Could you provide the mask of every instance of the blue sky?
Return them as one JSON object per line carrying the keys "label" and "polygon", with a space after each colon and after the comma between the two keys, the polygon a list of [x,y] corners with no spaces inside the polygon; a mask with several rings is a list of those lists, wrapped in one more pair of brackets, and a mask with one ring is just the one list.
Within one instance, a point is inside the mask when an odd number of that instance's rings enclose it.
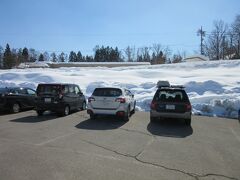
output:
{"label": "blue sky", "polygon": [[201,26],[209,33],[212,29],[214,20],[222,20],[228,23],[232,23],[236,15],[240,13],[240,0],[117,0],[40,0],[0,0],[0,45],[4,47],[8,42],[11,47],[18,48],[23,47],[34,48],[40,51],[61,51],[68,52],[72,50],[76,51],[80,50],[84,54],[93,54],[93,48],[97,45],[101,45],[118,46],[120,50],[126,48],[128,45],[137,47],[150,46],[154,43],[159,43],[163,45],[168,45],[174,52],[185,51],[190,54],[199,49],[200,40],[196,33]]}

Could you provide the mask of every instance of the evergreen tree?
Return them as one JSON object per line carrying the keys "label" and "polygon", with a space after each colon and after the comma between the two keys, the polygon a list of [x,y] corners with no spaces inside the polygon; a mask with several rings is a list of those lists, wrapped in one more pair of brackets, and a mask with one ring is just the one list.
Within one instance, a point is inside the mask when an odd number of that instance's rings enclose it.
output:
{"label": "evergreen tree", "polygon": [[66,57],[65,53],[62,52],[59,56],[58,60],[59,58],[59,62],[65,62],[66,58]]}
{"label": "evergreen tree", "polygon": [[77,54],[73,51],[71,51],[69,55],[69,62],[77,62]]}
{"label": "evergreen tree", "polygon": [[43,60],[44,62],[44,55],[41,53],[38,59],[38,61],[42,62]]}
{"label": "evergreen tree", "polygon": [[25,46],[22,51],[22,58],[23,58],[21,62],[28,62],[29,60],[29,55],[28,50]]}
{"label": "evergreen tree", "polygon": [[3,68],[6,69],[10,69],[15,65],[14,58],[11,51],[9,44],[7,44],[6,47],[4,54],[3,61]]}
{"label": "evergreen tree", "polygon": [[51,61],[53,62],[57,62],[57,57],[55,52],[51,53],[50,57],[51,55]]}
{"label": "evergreen tree", "polygon": [[84,60],[82,55],[80,51],[78,51],[77,56],[77,61],[79,62],[83,62]]}

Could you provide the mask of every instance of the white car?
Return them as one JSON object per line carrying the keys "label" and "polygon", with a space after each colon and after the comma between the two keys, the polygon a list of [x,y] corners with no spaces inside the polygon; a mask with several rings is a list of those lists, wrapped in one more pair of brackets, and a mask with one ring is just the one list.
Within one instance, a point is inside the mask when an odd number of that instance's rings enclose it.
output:
{"label": "white car", "polygon": [[135,108],[136,102],[134,98],[134,95],[128,90],[123,88],[107,87],[103,87],[101,88],[96,88],[93,93],[91,97],[88,98],[88,103],[87,112],[90,116],[91,120],[92,119],[96,118],[97,115],[115,115],[124,119],[122,120],[128,121],[131,114],[135,113]]}

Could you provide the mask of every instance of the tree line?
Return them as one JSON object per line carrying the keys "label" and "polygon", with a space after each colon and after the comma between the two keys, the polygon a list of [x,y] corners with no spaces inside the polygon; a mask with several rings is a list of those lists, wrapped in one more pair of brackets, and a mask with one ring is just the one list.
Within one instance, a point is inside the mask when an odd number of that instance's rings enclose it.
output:
{"label": "tree line", "polygon": [[[41,53],[32,48],[27,49],[27,47],[16,49],[13,48],[11,49],[9,44],[6,44],[5,50],[0,45],[0,69],[9,69],[17,66],[21,63],[27,63],[39,61],[40,62],[48,61],[55,62],[148,62],[153,64],[177,63],[182,61],[184,56],[184,52],[182,53],[172,54],[172,52],[168,46],[164,46],[160,44],[154,44],[150,47],[146,47],[135,48],[135,46],[128,46],[124,49],[119,50],[119,47],[101,46],[97,46],[93,49],[94,53],[93,55],[82,55],[81,51],[72,51],[68,54],[69,53],[62,52],[58,54],[54,52],[50,53],[46,52]],[[200,54],[207,56],[210,60],[229,59],[240,59],[240,15],[237,15],[234,21],[229,25],[221,20],[213,22],[213,29],[209,34],[208,32],[201,30],[197,32],[201,35],[201,49]]]}
{"label": "tree line", "polygon": [[[149,62],[152,64],[161,64],[172,61],[170,60],[171,50],[167,47],[165,47],[160,44],[155,44],[151,47],[144,47],[136,49],[133,45],[133,47],[128,46],[126,49],[120,50],[116,46],[115,48],[108,46],[96,46],[93,50],[95,55],[91,56],[87,55],[86,56],[82,55],[81,51],[70,51],[69,54],[62,52],[59,55],[54,52],[50,54],[47,52],[40,53],[34,49],[25,47],[23,48],[15,49],[13,48],[11,49],[9,44],[7,44],[4,50],[0,45],[0,69],[9,69],[17,66],[21,63],[42,62]],[[172,62],[175,62],[173,58]]]}

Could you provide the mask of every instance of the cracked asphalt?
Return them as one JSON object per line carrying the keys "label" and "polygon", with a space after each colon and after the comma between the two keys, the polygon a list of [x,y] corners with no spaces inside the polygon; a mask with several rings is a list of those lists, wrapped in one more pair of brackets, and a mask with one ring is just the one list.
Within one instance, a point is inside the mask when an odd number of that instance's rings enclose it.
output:
{"label": "cracked asphalt", "polygon": [[100,179],[104,180],[117,179],[138,179],[142,180],[167,179],[197,179],[201,180],[214,179],[240,179],[240,124],[238,120],[232,119],[216,118],[197,116],[192,116],[192,127],[186,127],[183,122],[176,120],[166,120],[154,123],[149,123],[149,113],[143,112],[137,112],[131,117],[129,122],[124,122],[114,117],[102,117],[96,120],[90,120],[85,111],[74,113],[66,117],[58,117],[54,114],[47,114],[41,117],[37,117],[35,111],[28,111],[15,114],[0,114],[0,180],[51,180]]}

